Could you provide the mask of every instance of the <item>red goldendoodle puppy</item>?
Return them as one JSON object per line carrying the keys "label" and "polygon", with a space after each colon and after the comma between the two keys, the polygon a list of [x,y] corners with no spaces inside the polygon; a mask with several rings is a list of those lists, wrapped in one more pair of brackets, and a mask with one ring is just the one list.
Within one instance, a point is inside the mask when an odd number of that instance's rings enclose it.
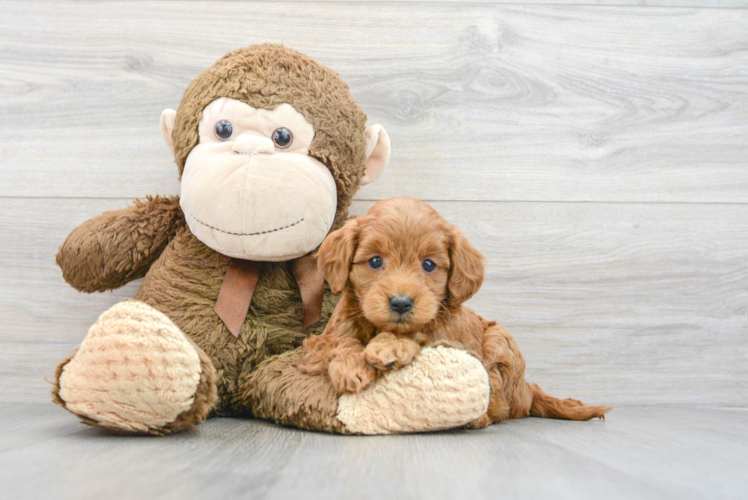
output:
{"label": "red goldendoodle puppy", "polygon": [[473,311],[461,304],[475,294],[483,283],[483,255],[471,245],[457,228],[448,223],[429,205],[413,198],[399,197],[377,202],[365,216],[348,221],[342,228],[330,234],[318,251],[318,262],[332,290],[343,294],[324,332],[304,340],[305,353],[298,366],[307,373],[328,373],[335,388],[342,394],[361,391],[384,372],[396,369],[411,362],[424,345],[449,345],[461,347],[481,360],[489,374],[491,394],[487,413],[470,425],[477,428],[508,419],[532,416],[578,420],[602,417],[611,408],[587,405],[572,399],[560,400],[544,393],[538,386],[527,383],[524,378],[525,362],[513,338],[504,327],[484,320]]}

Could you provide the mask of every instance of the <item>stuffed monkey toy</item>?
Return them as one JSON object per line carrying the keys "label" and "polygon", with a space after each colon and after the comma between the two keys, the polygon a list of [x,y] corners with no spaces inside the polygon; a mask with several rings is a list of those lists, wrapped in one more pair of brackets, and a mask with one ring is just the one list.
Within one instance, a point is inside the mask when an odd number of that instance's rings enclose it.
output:
{"label": "stuffed monkey toy", "polygon": [[53,400],[86,423],[120,433],[162,435],[189,428],[211,416],[255,417],[313,430],[342,433],[378,434],[435,430],[464,425],[485,413],[489,394],[488,376],[479,361],[461,351],[445,347],[427,348],[410,366],[389,374],[360,394],[339,396],[325,375],[308,375],[296,369],[300,344],[307,336],[321,334],[338,299],[324,281],[313,255],[328,233],[343,226],[355,190],[380,176],[390,157],[389,137],[380,126],[365,127],[366,116],[336,73],[297,51],[278,45],[255,45],[229,53],[201,74],[187,88],[177,111],[165,110],[161,118],[162,133],[175,158],[181,180],[181,196],[150,196],[125,209],[103,213],[75,228],[60,248],[56,259],[65,280],[77,290],[88,293],[118,288],[137,278],[145,278],[134,299],[115,304],[94,323],[76,353],[57,366]]}

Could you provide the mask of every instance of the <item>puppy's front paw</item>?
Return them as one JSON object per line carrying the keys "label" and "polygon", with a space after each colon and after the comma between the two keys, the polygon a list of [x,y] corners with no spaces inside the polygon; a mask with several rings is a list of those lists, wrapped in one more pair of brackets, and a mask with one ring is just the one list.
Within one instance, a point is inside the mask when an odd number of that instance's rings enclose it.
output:
{"label": "puppy's front paw", "polygon": [[357,393],[361,391],[373,382],[377,377],[377,372],[362,361],[361,353],[339,356],[330,361],[328,371],[333,387],[340,393]]}
{"label": "puppy's front paw", "polygon": [[377,335],[366,347],[363,354],[363,358],[366,364],[380,371],[385,371],[399,368],[410,363],[420,351],[420,347],[417,343],[410,339],[397,337],[393,334],[388,332],[384,332]]}

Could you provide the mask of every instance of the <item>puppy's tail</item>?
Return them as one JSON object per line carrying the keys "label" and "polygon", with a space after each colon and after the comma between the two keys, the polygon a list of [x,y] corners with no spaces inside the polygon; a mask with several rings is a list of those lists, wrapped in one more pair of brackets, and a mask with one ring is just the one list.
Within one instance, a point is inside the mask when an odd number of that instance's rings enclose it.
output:
{"label": "puppy's tail", "polygon": [[613,409],[606,406],[597,406],[584,404],[580,401],[572,399],[559,399],[546,394],[537,384],[529,384],[533,397],[530,411],[530,415],[537,417],[572,420],[589,420],[596,417],[604,420],[604,415]]}

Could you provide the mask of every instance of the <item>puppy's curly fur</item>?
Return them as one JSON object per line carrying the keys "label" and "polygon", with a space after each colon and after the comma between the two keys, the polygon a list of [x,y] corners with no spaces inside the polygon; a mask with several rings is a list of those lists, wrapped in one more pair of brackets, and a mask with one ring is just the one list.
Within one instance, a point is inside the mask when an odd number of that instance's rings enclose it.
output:
{"label": "puppy's curly fur", "polygon": [[604,416],[611,408],[603,406],[591,406],[572,399],[559,400],[546,394],[536,385],[527,383],[524,378],[525,362],[513,338],[504,327],[485,320],[461,304],[476,293],[483,282],[484,268],[482,254],[470,244],[458,229],[447,222],[430,206],[413,198],[399,197],[378,202],[365,216],[348,221],[342,228],[330,234],[319,249],[318,262],[333,291],[344,293],[323,333],[306,339],[299,367],[303,372],[321,374],[327,372],[335,388],[341,393],[360,392],[385,371],[396,369],[411,362],[424,345],[447,345],[463,348],[481,360],[489,375],[491,395],[487,413],[470,425],[477,429],[503,420],[529,416],[581,420]]}

